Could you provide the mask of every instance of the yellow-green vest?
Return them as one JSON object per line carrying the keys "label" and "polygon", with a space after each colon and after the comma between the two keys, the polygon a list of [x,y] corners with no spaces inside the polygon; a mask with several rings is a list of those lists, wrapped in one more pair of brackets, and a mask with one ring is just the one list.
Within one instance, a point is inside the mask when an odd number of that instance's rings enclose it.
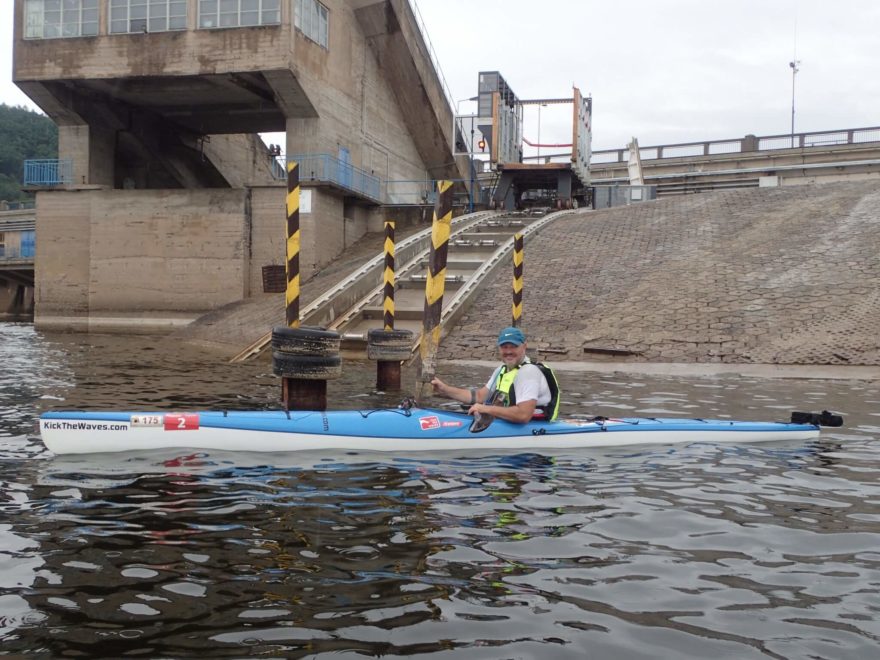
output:
{"label": "yellow-green vest", "polygon": [[503,365],[500,370],[495,385],[495,391],[504,395],[504,406],[511,406],[516,404],[515,390],[512,386],[522,364],[532,364],[540,369],[546,380],[551,394],[551,399],[548,404],[536,407],[536,411],[540,411],[544,419],[551,421],[555,420],[558,416],[560,397],[560,389],[557,378],[551,368],[539,362],[532,362],[527,359],[520,365],[508,371],[507,365]]}

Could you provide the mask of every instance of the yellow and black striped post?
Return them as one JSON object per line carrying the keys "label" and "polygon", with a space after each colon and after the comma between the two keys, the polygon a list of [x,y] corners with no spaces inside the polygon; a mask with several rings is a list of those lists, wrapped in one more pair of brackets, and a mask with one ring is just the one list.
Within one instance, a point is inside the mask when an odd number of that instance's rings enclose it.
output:
{"label": "yellow and black striped post", "polygon": [[437,198],[435,204],[432,225],[432,240],[427,275],[422,337],[420,345],[421,373],[415,400],[421,400],[422,390],[434,377],[436,353],[439,346],[441,328],[440,324],[445,283],[449,241],[452,219],[453,181],[437,181]]}
{"label": "yellow and black striped post", "polygon": [[512,327],[519,327],[521,321],[522,311],[523,277],[523,235],[517,232],[514,236],[513,265],[513,291],[512,314]]}
{"label": "yellow and black striped post", "polygon": [[300,324],[299,313],[300,291],[300,190],[298,162],[287,162],[287,193],[286,200],[287,222],[286,265],[287,284],[285,301],[286,305],[286,322],[288,327],[298,328]]}
{"label": "yellow and black striped post", "polygon": [[[300,187],[298,163],[292,161],[287,163],[287,188],[286,205],[287,219],[286,270],[287,282],[285,300],[285,316],[287,328],[300,329],[300,249],[301,245],[300,222]],[[282,375],[282,400],[286,410],[327,410],[327,385],[326,378],[317,378],[310,374],[306,377],[297,377],[289,375]],[[306,358],[311,356],[297,354],[287,357],[282,362],[290,362],[291,358]],[[276,356],[273,350],[273,371],[276,361]]]}
{"label": "yellow and black striped post", "polygon": [[388,331],[394,329],[394,317],[395,313],[394,298],[395,274],[395,223],[387,220],[384,224],[385,234],[384,251],[385,259],[384,282],[383,312],[384,330]]}

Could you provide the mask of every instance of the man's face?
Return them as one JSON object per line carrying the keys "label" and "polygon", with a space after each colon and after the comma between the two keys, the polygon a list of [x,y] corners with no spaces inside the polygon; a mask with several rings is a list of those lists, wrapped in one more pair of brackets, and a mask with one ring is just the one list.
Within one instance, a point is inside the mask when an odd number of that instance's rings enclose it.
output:
{"label": "man's face", "polygon": [[526,350],[526,344],[524,343],[518,346],[511,343],[504,343],[499,346],[499,352],[502,360],[508,368],[517,367],[525,356]]}

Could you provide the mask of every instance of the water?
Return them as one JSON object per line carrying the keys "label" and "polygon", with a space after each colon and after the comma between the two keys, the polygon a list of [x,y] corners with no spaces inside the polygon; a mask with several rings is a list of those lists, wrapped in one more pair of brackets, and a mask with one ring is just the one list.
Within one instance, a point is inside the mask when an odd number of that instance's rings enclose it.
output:
{"label": "water", "polygon": [[[565,412],[783,419],[791,409],[835,409],[846,415],[846,428],[825,431],[820,442],[732,446],[704,444],[492,456],[445,455],[396,457],[381,454],[297,455],[166,451],[148,454],[53,457],[33,432],[38,413],[51,408],[126,409],[273,408],[279,387],[266,364],[216,365],[207,355],[144,338],[37,334],[26,324],[0,324],[0,636],[2,653],[34,657],[352,657],[402,655],[447,658],[875,658],[880,650],[880,463],[876,447],[880,393],[876,383],[848,381],[618,377],[562,373]],[[333,407],[372,407],[394,403],[397,398],[368,391],[374,367],[354,364],[329,388]],[[488,370],[474,368],[465,373],[442,373],[455,383],[481,382]]]}

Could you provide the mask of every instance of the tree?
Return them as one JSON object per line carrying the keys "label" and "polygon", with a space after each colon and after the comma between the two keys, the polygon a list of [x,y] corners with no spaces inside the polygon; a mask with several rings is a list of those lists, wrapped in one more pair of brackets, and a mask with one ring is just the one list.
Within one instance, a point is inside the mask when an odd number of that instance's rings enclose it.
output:
{"label": "tree", "polygon": [[24,161],[30,159],[52,159],[58,157],[58,133],[56,125],[48,117],[20,106],[15,107],[0,103],[0,200],[19,201],[31,199],[32,196],[22,190]]}

